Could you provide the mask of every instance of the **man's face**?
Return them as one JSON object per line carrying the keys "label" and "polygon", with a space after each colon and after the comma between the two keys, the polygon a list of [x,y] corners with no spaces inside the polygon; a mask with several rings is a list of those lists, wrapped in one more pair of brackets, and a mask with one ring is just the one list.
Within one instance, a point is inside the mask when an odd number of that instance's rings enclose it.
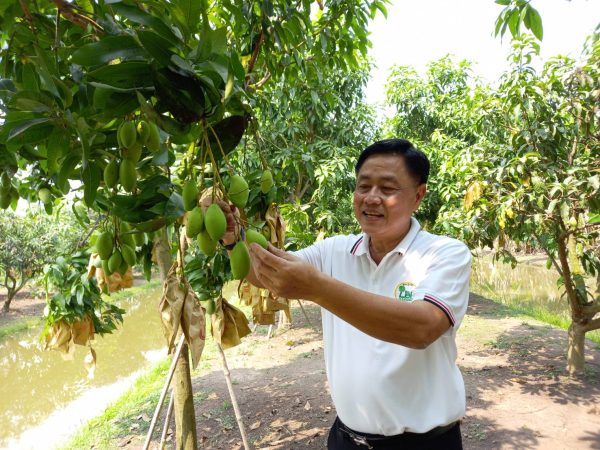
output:
{"label": "man's face", "polygon": [[357,175],[357,181],[354,193],[354,213],[363,231],[369,235],[373,242],[398,242],[408,230],[412,213],[417,209],[426,191],[426,184],[420,184],[410,175],[405,166],[404,157],[397,155],[373,155],[365,161]]}

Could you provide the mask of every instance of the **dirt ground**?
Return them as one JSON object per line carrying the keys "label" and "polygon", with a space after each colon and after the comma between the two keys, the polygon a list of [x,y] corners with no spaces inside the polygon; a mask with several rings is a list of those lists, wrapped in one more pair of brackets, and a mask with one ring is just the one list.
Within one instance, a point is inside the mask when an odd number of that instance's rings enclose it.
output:
{"label": "dirt ground", "polygon": [[[467,413],[461,425],[465,449],[481,450],[496,449],[600,449],[600,346],[589,341],[586,350],[586,374],[578,380],[568,378],[564,370],[567,337],[565,332],[533,320],[510,317],[503,307],[479,296],[472,295],[468,312],[458,335],[459,365],[464,376],[467,393]],[[296,305],[293,309],[294,323],[293,328],[277,330],[272,338],[267,339],[267,326],[261,326],[238,347],[225,351],[250,445],[255,449],[324,449],[328,430],[335,417],[335,412],[329,396],[324,368],[319,309],[305,304],[310,324]],[[216,363],[214,368],[193,379],[195,397],[199,448],[230,450],[243,448],[232,405],[220,364]],[[21,298],[14,301],[12,318],[40,314],[45,303]],[[141,432],[118,442],[116,446],[129,449],[140,449],[145,437]],[[0,325],[10,319],[0,317]],[[171,432],[168,443],[172,447]]]}

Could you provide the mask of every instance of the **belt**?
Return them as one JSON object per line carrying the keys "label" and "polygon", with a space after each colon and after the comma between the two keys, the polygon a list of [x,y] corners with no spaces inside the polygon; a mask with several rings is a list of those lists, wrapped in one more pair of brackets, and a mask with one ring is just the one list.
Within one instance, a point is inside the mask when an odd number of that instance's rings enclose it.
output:
{"label": "belt", "polygon": [[441,435],[452,429],[459,424],[459,420],[446,425],[436,427],[424,433],[406,432],[396,435],[388,436],[357,432],[347,427],[338,417],[337,420],[339,425],[339,429],[346,434],[358,445],[365,446],[369,449],[375,448],[370,444],[387,443],[392,444],[392,443],[425,441]]}

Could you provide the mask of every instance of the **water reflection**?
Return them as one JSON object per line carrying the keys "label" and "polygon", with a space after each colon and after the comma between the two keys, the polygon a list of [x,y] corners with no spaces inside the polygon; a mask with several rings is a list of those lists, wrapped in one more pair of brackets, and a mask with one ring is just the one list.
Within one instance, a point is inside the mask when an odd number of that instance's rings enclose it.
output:
{"label": "water reflection", "polygon": [[473,259],[473,266],[471,282],[471,291],[483,296],[500,301],[504,304],[516,307],[530,307],[543,309],[564,318],[568,318],[568,305],[565,297],[561,297],[563,289],[557,287],[558,274],[554,268],[548,269],[544,266],[546,258],[540,257],[531,259],[519,263],[514,270],[510,265],[499,262],[493,263],[490,256],[480,256]]}
{"label": "water reflection", "polygon": [[[86,392],[96,392],[95,399],[106,397],[106,387],[130,378],[131,374],[148,366],[149,361],[165,355],[165,344],[157,308],[161,290],[158,286],[140,295],[119,301],[119,305],[127,311],[124,325],[111,335],[96,338],[93,345],[98,357],[94,380],[89,380],[83,362],[88,349],[76,345],[74,359],[65,361],[57,351],[43,351],[38,339],[40,330],[34,330],[27,333],[19,333],[17,337],[8,337],[0,341],[0,395],[0,448],[5,446],[23,433],[26,429],[38,426],[55,411],[65,407]],[[96,401],[88,397],[88,405]]]}

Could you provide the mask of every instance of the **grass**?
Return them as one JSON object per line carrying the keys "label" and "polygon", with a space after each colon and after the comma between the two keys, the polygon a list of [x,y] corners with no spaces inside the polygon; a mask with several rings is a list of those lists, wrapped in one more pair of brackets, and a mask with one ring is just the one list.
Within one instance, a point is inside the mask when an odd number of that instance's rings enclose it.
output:
{"label": "grass", "polygon": [[131,435],[133,429],[137,433],[145,433],[149,427],[149,423],[144,420],[139,420],[140,414],[151,418],[160,395],[170,364],[169,360],[165,359],[136,381],[133,387],[126,392],[120,399],[106,409],[102,415],[93,419],[85,426],[64,446],[59,449],[64,450],[76,450],[84,448],[105,449],[113,449],[119,440]]}
{"label": "grass", "polygon": [[13,335],[37,328],[43,324],[43,318],[39,317],[35,317],[33,318],[29,318],[19,319],[12,322],[6,325],[0,327],[0,340],[4,339],[5,337]]}

